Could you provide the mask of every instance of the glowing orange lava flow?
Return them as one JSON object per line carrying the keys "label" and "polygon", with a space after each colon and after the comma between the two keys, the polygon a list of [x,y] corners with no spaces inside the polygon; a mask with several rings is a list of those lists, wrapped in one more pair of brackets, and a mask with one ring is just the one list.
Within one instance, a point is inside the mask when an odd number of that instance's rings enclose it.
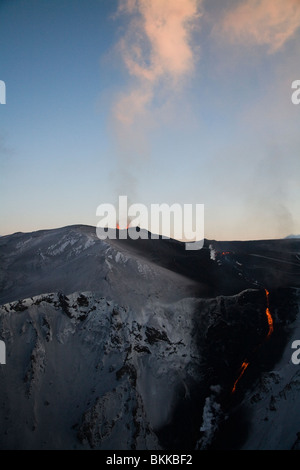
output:
{"label": "glowing orange lava flow", "polygon": [[266,288],[265,290],[266,294],[267,302],[266,314],[269,327],[269,329],[267,337],[268,338],[270,337],[274,330],[273,319],[270,312],[269,305],[269,292]]}
{"label": "glowing orange lava flow", "polygon": [[249,365],[249,362],[245,361],[244,361],[241,366],[240,371],[241,371],[239,376],[235,382],[233,387],[232,389],[232,393],[234,393],[236,389],[237,384],[243,375],[245,371]]}
{"label": "glowing orange lava flow", "polygon": [[[270,312],[269,303],[269,292],[266,288],[265,290],[267,303],[266,312],[267,319],[269,328],[268,333],[266,339],[270,337],[274,330],[273,318]],[[240,369],[240,374],[235,382],[233,387],[232,389],[232,393],[236,392],[236,387],[242,376],[249,365],[249,362],[245,361],[244,361]]]}
{"label": "glowing orange lava flow", "polygon": [[[119,223],[118,222],[116,228],[119,230],[121,230],[120,227]],[[125,229],[127,230],[129,227],[129,225],[127,225]]]}

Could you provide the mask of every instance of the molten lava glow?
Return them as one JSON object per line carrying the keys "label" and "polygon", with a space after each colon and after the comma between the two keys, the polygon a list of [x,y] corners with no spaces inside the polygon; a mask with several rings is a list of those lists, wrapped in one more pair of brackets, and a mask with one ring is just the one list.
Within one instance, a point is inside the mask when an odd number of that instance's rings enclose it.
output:
{"label": "molten lava glow", "polygon": [[[266,339],[270,337],[274,330],[273,318],[270,312],[269,303],[269,292],[266,288],[265,290],[267,303],[266,312],[267,319],[269,328],[268,333]],[[249,362],[245,361],[244,361],[240,369],[240,374],[236,381],[235,381],[234,385],[232,389],[232,393],[236,392],[236,387],[238,383],[243,375],[249,364]]]}
{"label": "molten lava glow", "polygon": [[222,256],[224,256],[230,254],[230,252],[222,252]]}
{"label": "molten lava glow", "polygon": [[[119,226],[118,222],[116,227],[118,230],[122,230],[120,228],[120,224]],[[129,227],[129,225],[127,225],[125,229],[127,230]]]}
{"label": "molten lava glow", "polygon": [[248,366],[249,366],[249,362],[245,361],[244,361],[241,366],[240,370],[240,374],[236,381],[235,381],[234,385],[232,389],[232,393],[234,393],[236,389],[237,384],[240,380]]}
{"label": "molten lava glow", "polygon": [[267,304],[269,307],[269,292],[266,288],[265,291],[267,300]]}
{"label": "molten lava glow", "polygon": [[265,290],[267,301],[267,303],[266,314],[269,327],[269,329],[267,337],[268,338],[270,337],[274,330],[273,319],[270,312],[269,305],[269,292],[266,288]]}
{"label": "molten lava glow", "polygon": [[269,328],[268,337],[272,334],[274,330],[273,321],[269,308],[266,308],[266,312]]}

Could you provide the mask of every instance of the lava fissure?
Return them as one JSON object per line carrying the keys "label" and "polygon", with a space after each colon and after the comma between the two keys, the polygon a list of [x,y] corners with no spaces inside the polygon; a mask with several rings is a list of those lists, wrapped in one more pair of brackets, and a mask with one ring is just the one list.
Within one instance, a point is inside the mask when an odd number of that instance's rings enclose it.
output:
{"label": "lava fissure", "polygon": [[232,389],[232,393],[234,393],[236,389],[236,387],[238,383],[243,375],[245,371],[249,365],[249,363],[248,361],[244,361],[241,366],[240,370],[240,374],[235,382],[233,387]]}
{"label": "lava fissure", "polygon": [[[270,311],[269,296],[269,292],[266,288],[265,290],[267,305],[266,310],[266,314],[269,330],[268,328],[268,333],[265,340],[268,340],[269,338],[272,334],[274,330],[274,324],[272,316]],[[240,368],[240,373],[233,386],[231,394],[232,392],[233,394],[236,390],[237,385],[240,380],[241,379],[250,363],[249,361],[245,360],[242,364]]]}
{"label": "lava fissure", "polygon": [[270,312],[269,297],[269,292],[266,288],[265,290],[267,302],[266,314],[269,327],[269,330],[267,335],[267,339],[270,337],[274,330],[274,327],[273,320],[272,316]]}

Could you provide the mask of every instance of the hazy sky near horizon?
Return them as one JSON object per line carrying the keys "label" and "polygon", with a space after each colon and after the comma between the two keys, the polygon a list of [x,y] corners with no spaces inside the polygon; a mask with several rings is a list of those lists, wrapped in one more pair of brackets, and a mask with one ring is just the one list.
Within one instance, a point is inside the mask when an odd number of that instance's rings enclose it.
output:
{"label": "hazy sky near horizon", "polygon": [[119,195],[126,194],[133,203],[197,203],[205,205],[205,237],[223,240],[277,238],[300,232],[300,105],[291,104],[292,82],[300,79],[300,0],[8,0],[0,0],[0,79],[6,83],[6,104],[0,106],[0,235],[76,224],[97,225],[96,208],[101,203],[116,203]]}

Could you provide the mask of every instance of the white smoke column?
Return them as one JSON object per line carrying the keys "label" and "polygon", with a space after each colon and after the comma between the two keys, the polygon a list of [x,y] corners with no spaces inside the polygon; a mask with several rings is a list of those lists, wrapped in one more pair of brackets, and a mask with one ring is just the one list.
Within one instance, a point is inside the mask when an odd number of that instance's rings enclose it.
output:
{"label": "white smoke column", "polygon": [[191,36],[201,14],[200,9],[203,0],[122,0],[119,4],[119,9],[118,13],[128,18],[128,27],[118,46],[121,57],[130,78],[126,90],[120,92],[113,105],[112,114],[114,134],[116,138],[118,147],[117,151],[121,166],[129,171],[132,164],[136,165],[148,156],[147,139],[147,133],[157,116],[153,117],[155,112],[163,105],[166,98],[176,99],[176,93],[183,88],[186,78],[192,75],[195,66],[196,56],[191,44]]}

